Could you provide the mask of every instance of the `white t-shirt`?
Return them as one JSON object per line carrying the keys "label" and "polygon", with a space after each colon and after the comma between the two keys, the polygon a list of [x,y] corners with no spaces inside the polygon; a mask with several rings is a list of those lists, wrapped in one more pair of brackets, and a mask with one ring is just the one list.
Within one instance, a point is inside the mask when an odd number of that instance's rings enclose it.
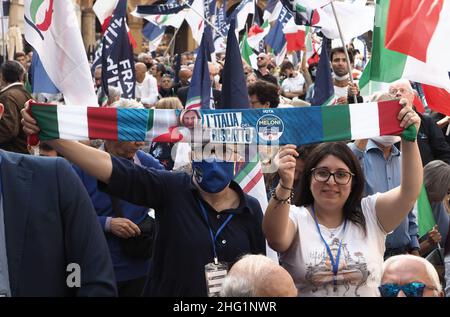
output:
{"label": "white t-shirt", "polygon": [[331,264],[326,247],[319,234],[313,217],[309,211],[304,207],[291,206],[290,213],[290,218],[293,222],[297,230],[295,238],[287,251],[281,254],[280,258],[282,265],[292,276],[299,292],[299,296],[313,296],[317,297],[332,296],[344,297],[363,296],[379,296],[378,287],[381,280],[386,234],[379,223],[375,211],[375,205],[377,194],[362,199],[362,210],[366,221],[367,235],[365,237],[362,229],[349,220],[344,233],[344,224],[331,230],[319,224],[323,238],[328,244],[335,259],[341,238],[342,242],[337,281],[337,288],[334,292],[333,273]]}
{"label": "white t-shirt", "polygon": [[334,87],[335,98],[338,99],[340,97],[347,97],[348,95],[348,86],[343,87],[335,86]]}
{"label": "white t-shirt", "polygon": [[136,80],[135,92],[135,96],[136,98],[140,98],[142,103],[151,105],[157,102],[158,98],[158,88],[156,79],[150,74],[146,73],[144,79],[142,83],[138,83]]}
{"label": "white t-shirt", "polygon": [[296,77],[288,78],[286,78],[282,83],[281,87],[283,91],[288,92],[303,90],[305,82],[305,80],[302,74],[298,72]]}

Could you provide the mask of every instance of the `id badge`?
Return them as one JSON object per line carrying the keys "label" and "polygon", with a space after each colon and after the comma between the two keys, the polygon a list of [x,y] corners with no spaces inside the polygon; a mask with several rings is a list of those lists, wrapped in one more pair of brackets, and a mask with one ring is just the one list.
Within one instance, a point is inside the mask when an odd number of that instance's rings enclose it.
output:
{"label": "id badge", "polygon": [[208,263],[205,267],[205,274],[207,286],[208,297],[219,297],[223,282],[227,274],[228,268],[227,264],[220,262],[216,263]]}

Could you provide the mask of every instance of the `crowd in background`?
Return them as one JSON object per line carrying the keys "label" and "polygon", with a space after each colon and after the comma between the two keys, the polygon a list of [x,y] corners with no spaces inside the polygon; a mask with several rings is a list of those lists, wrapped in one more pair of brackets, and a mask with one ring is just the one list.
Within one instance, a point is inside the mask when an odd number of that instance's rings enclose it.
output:
{"label": "crowd in background", "polygon": [[[450,147],[445,115],[415,112],[413,101],[418,93],[406,79],[392,83],[387,91],[363,97],[357,86],[365,61],[362,53],[350,46],[348,52],[353,70],[350,75],[343,47],[330,50],[330,61],[333,74],[334,98],[330,106],[353,103],[398,99],[405,107],[399,119],[406,125],[415,124],[418,131],[417,142],[404,141],[399,137],[375,137],[371,139],[295,147],[291,145],[277,149],[263,161],[263,167],[278,164],[277,172],[264,174],[269,205],[264,212],[255,198],[244,193],[232,179],[231,165],[226,162],[200,163],[172,154],[185,153],[177,143],[156,141],[150,143],[99,141],[86,144],[64,141],[41,143],[38,150],[40,156],[62,156],[72,163],[72,167],[86,193],[80,200],[89,198],[98,222],[87,234],[96,239],[101,231],[106,240],[98,249],[107,248],[111,263],[95,270],[110,270],[114,274],[104,273],[105,281],[91,281],[92,285],[104,285],[87,294],[130,296],[206,296],[210,291],[205,282],[205,265],[212,262],[211,247],[218,259],[229,264],[229,272],[223,281],[222,296],[408,296],[443,296],[445,289],[449,296],[450,256],[444,257],[450,250],[449,237]],[[136,85],[135,100],[121,99],[121,90],[109,86],[106,100],[101,85],[102,67],[95,68],[92,81],[101,107],[128,108],[184,109],[194,68],[195,52],[181,53],[179,66],[176,56],[155,56],[143,52],[135,58]],[[257,70],[243,62],[251,108],[309,107],[312,103],[318,62],[317,54],[306,60],[305,54],[290,55],[278,66],[272,53],[260,53],[257,58]],[[32,94],[30,88],[30,54],[16,52],[14,61],[5,62],[1,67],[0,103],[5,107],[0,122],[0,149],[28,155],[34,151],[27,143],[27,132],[34,131],[36,125],[23,109],[30,98],[44,102],[63,102],[62,95]],[[423,180],[437,225],[425,235],[419,238],[417,212],[414,206]],[[221,109],[221,87],[225,54],[217,54],[217,60],[208,64],[215,108]],[[7,295],[33,295],[36,288],[27,285],[29,292],[16,288],[11,270],[8,284],[4,284],[0,273],[0,288],[9,285]],[[279,255],[279,263],[265,257],[265,239]],[[123,242],[129,239],[148,247],[146,255]],[[47,295],[62,294],[50,288]],[[105,258],[92,251],[88,256]],[[147,228],[152,237],[144,237]],[[8,184],[3,183],[3,194]],[[7,260],[13,257],[8,251]]]}

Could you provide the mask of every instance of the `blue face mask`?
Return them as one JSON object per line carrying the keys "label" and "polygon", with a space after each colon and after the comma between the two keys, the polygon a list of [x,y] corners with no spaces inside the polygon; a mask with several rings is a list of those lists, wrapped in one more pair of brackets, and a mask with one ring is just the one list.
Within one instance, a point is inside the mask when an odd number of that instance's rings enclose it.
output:
{"label": "blue face mask", "polygon": [[228,162],[212,160],[204,161],[192,161],[193,174],[200,188],[206,192],[211,193],[217,193],[221,191],[226,188],[233,178],[234,172],[234,162]]}

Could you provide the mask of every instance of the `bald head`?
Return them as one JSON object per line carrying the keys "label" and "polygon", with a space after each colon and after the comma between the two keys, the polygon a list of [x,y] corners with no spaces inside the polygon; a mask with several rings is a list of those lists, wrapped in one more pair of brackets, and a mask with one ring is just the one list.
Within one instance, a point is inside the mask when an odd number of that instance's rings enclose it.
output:
{"label": "bald head", "polygon": [[[381,284],[387,284],[392,283],[402,285],[414,282],[420,282],[426,285],[423,294],[424,297],[434,297],[443,296],[442,289],[437,272],[436,271],[432,264],[422,257],[410,255],[399,255],[391,257],[384,262]],[[404,292],[400,291],[399,296],[404,296]]]}
{"label": "bald head", "polygon": [[224,297],[293,297],[297,296],[297,290],[291,276],[286,270],[270,259],[262,255],[247,255],[234,264],[224,281],[221,295]]}
{"label": "bald head", "polygon": [[182,84],[185,85],[189,85],[189,80],[192,76],[192,71],[186,67],[183,67],[179,72],[179,78]]}
{"label": "bald head", "polygon": [[147,72],[147,67],[144,63],[140,62],[136,63],[135,64],[135,72],[136,80],[137,82],[142,83],[145,78],[145,76]]}

